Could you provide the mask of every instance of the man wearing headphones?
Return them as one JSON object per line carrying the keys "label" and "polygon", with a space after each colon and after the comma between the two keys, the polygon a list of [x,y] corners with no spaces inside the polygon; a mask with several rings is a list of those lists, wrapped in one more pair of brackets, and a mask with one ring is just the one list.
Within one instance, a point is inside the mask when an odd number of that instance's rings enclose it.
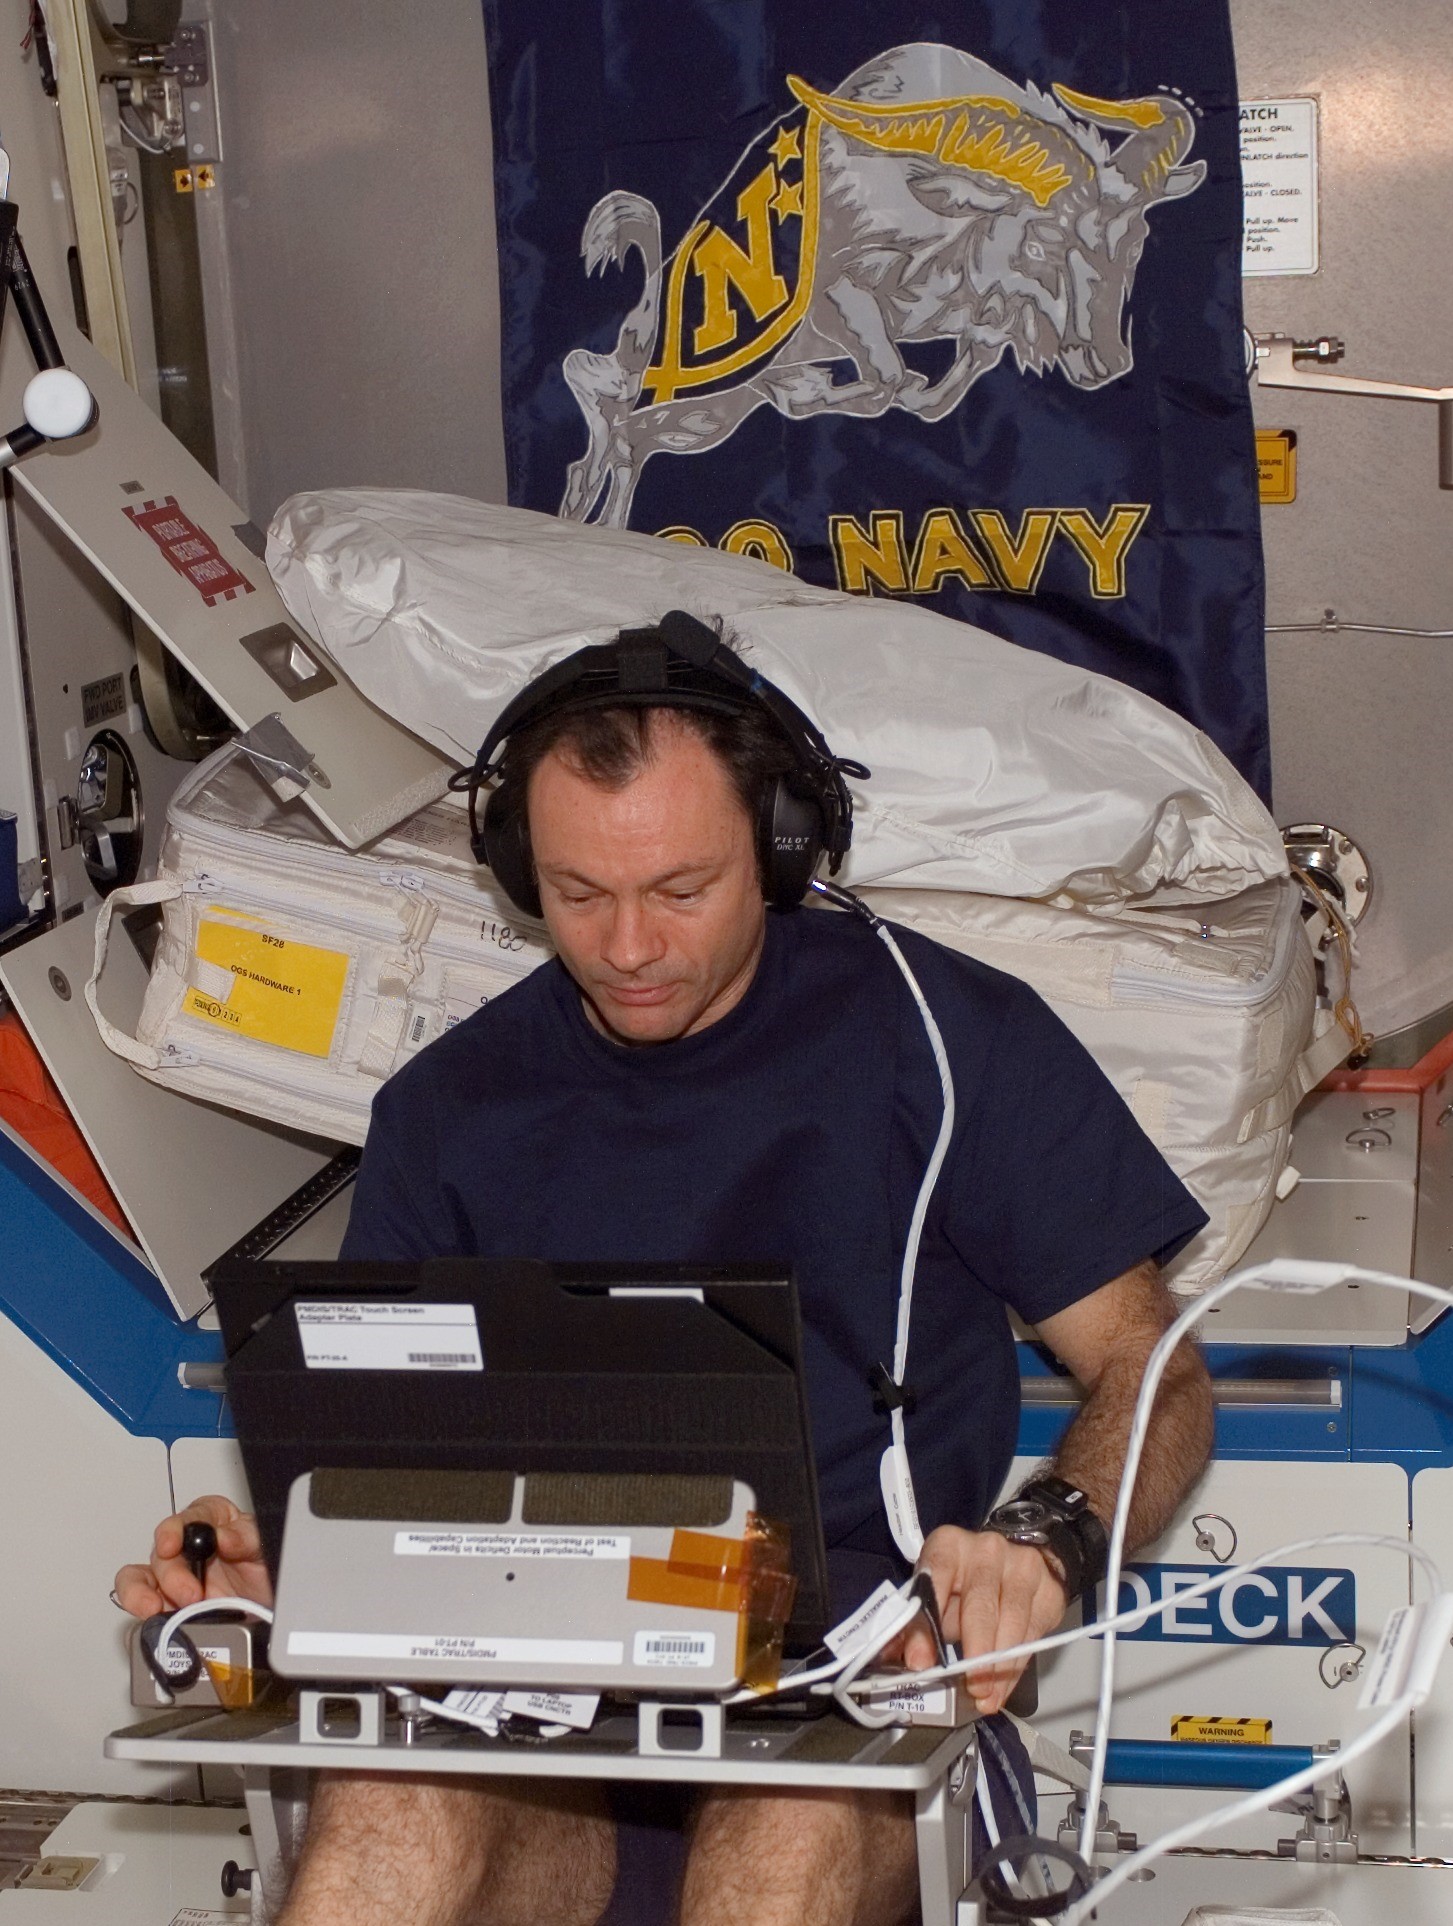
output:
{"label": "man wearing headphones", "polygon": [[[659,626],[580,653],[532,683],[495,724],[471,775],[471,807],[494,779],[474,844],[517,905],[547,923],[558,957],[424,1051],[378,1093],[344,1254],[358,1259],[521,1254],[563,1261],[790,1262],[800,1291],[809,1400],[835,1611],[845,1614],[886,1576],[931,1573],[946,1637],[972,1656],[1044,1634],[1099,1576],[1143,1365],[1174,1313],[1156,1272],[1206,1221],[1085,1051],[1026,986],[905,930],[884,932],[844,891],[823,911],[801,907],[823,855],[836,871],[852,833],[848,773],[804,715],[690,617],[673,612]],[[535,1781],[479,1787],[345,1775],[321,1787],[283,1926],[576,1922],[635,1922],[616,1877],[638,1838],[591,1786]],[[891,1926],[916,1914],[912,1813],[889,1794],[763,1794],[720,1787],[693,1806],[679,1903],[686,1926]],[[1183,1346],[1160,1390],[1129,1527],[1132,1546],[1158,1536],[1206,1460],[1212,1435],[1209,1384],[1197,1354]],[[1087,1392],[1047,1474],[988,1516],[1013,1454],[1019,1391],[1009,1309],[1031,1324]],[[118,1597],[139,1613],[195,1599],[175,1518],[159,1529],[153,1563],[118,1575]],[[189,1510],[221,1526],[216,1590],[267,1594],[253,1526],[221,1499]],[[1017,1748],[1001,1712],[1019,1666],[973,1678],[987,1759]],[[934,1662],[926,1625],[903,1642],[908,1666]]]}

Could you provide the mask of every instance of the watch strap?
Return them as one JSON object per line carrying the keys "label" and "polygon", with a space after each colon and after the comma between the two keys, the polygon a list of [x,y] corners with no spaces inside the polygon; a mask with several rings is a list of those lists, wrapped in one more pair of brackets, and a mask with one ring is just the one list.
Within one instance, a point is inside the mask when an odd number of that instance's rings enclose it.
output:
{"label": "watch strap", "polygon": [[1061,1568],[1066,1591],[1072,1598],[1092,1589],[1103,1579],[1108,1561],[1108,1533],[1083,1491],[1057,1475],[1047,1474],[1030,1480],[1015,1497],[991,1513],[984,1526],[1017,1543],[1030,1544],[1049,1553]]}

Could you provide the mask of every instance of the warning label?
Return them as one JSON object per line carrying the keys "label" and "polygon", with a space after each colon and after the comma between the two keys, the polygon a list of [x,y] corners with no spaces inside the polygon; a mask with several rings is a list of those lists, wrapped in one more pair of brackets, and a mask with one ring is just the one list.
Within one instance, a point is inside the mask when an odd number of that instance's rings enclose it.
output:
{"label": "warning label", "polygon": [[219,553],[213,541],[179,508],[174,497],[168,496],[158,502],[148,501],[140,507],[125,506],[123,512],[158,545],[172,567],[197,588],[208,607],[253,592],[253,585]]}
{"label": "warning label", "polygon": [[1273,1723],[1269,1718],[1183,1715],[1172,1718],[1171,1734],[1172,1740],[1207,1743],[1258,1745],[1271,1744]]}
{"label": "warning label", "polygon": [[1287,504],[1296,499],[1296,458],[1297,438],[1294,430],[1258,431],[1256,435],[1259,481],[1259,498],[1262,503]]}

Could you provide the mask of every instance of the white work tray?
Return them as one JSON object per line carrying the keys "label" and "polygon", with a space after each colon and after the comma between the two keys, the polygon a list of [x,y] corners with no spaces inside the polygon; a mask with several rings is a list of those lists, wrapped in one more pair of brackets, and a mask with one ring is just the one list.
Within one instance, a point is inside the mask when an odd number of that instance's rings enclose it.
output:
{"label": "white work tray", "polygon": [[231,1712],[177,1708],[114,1732],[105,1741],[106,1757],[158,1764],[223,1765],[274,1771],[289,1768],[437,1774],[535,1776],[686,1783],[747,1783],[788,1787],[847,1787],[922,1792],[940,1782],[971,1741],[973,1728],[897,1727],[870,1731],[832,1713],[816,1719],[751,1716],[726,1719],[720,1757],[677,1751],[645,1757],[637,1748],[637,1719],[630,1712],[604,1717],[588,1732],[550,1741],[493,1739],[465,1728],[420,1734],[411,1745],[390,1734],[381,1744],[301,1740],[297,1721],[289,1712]]}

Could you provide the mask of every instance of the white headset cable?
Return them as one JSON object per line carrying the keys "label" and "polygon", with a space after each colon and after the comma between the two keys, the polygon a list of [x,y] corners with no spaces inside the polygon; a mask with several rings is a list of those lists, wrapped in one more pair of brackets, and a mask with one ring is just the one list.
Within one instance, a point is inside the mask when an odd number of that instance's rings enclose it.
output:
{"label": "white headset cable", "polygon": [[[892,1372],[894,1386],[901,1395],[907,1369],[912,1302],[919,1249],[928,1210],[951,1141],[955,1120],[955,1092],[944,1040],[916,976],[887,925],[863,901],[848,890],[816,878],[811,889],[826,900],[861,917],[889,950],[917,1006],[937,1066],[942,1098],[942,1114],[937,1138],[919,1188],[906,1239],[901,1269]],[[880,1481],[890,1529],[900,1552],[913,1565],[924,1547],[908,1456],[902,1404],[890,1408],[891,1442],[880,1463]]]}

